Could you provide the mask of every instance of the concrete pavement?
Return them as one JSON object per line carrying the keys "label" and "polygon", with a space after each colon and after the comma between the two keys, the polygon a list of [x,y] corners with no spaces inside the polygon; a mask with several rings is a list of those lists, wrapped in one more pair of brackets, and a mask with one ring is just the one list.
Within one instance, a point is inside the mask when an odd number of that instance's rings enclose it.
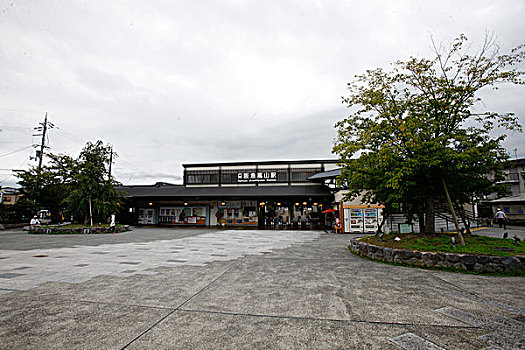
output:
{"label": "concrete pavement", "polygon": [[19,349],[77,348],[82,349],[186,349],[235,348],[256,349],[333,349],[523,349],[525,344],[525,279],[468,275],[384,265],[355,257],[346,250],[350,235],[337,235],[320,232],[270,231],[138,229],[116,235],[66,236],[29,236],[21,232],[0,233],[0,317],[0,348]]}

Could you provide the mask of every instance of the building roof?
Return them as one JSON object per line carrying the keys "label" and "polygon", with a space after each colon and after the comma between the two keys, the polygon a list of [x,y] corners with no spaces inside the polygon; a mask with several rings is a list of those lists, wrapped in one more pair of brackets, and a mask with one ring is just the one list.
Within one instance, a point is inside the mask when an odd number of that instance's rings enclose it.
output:
{"label": "building roof", "polygon": [[340,175],[341,173],[341,169],[339,168],[337,169],[335,169],[328,171],[318,173],[309,177],[308,180],[321,180],[325,179],[334,178]]}
{"label": "building roof", "polygon": [[316,164],[323,163],[334,164],[340,161],[336,159],[321,159],[315,160],[309,159],[311,160],[288,160],[266,161],[256,161],[234,162],[229,162],[207,163],[192,163],[182,164],[183,168],[190,167],[195,167],[228,166],[232,166],[255,165],[269,165],[280,164],[278,165],[287,164]]}
{"label": "building roof", "polygon": [[157,198],[186,199],[204,198],[217,199],[236,197],[249,198],[253,198],[278,197],[282,198],[287,197],[324,197],[331,196],[330,189],[324,186],[318,185],[292,186],[250,186],[228,187],[224,186],[220,187],[187,187],[183,185],[159,184],[154,185],[142,186],[118,186],[118,190],[125,193],[125,196],[129,198]]}
{"label": "building roof", "polygon": [[522,193],[517,195],[505,197],[488,201],[488,203],[493,204],[503,204],[520,203],[520,202],[525,204],[525,193]]}
{"label": "building roof", "polygon": [[518,158],[516,159],[511,159],[507,160],[504,164],[504,168],[507,169],[514,168],[518,166],[522,166],[525,165],[525,158]]}

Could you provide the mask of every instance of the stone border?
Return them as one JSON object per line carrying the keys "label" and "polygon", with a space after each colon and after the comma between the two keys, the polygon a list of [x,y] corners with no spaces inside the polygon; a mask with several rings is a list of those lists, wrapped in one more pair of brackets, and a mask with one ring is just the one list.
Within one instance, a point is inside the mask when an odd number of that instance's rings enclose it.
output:
{"label": "stone border", "polygon": [[373,260],[419,267],[450,268],[467,271],[491,273],[521,273],[525,272],[525,256],[513,257],[505,257],[467,254],[442,253],[422,252],[403,249],[396,249],[368,244],[355,239],[351,239],[349,249],[356,255]]}
{"label": "stone border", "polygon": [[[97,234],[110,233],[109,227],[83,227],[75,228],[53,227],[54,228],[46,227],[37,227],[32,229],[28,226],[23,229],[32,234]],[[121,226],[115,226],[115,233],[130,231],[129,225],[125,225]]]}

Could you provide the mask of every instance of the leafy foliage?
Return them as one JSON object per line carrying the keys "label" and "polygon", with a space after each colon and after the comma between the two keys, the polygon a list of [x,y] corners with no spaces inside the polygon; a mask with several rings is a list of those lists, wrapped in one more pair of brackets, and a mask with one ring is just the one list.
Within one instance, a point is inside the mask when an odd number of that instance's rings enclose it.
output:
{"label": "leafy foliage", "polygon": [[410,58],[407,62],[399,61],[394,63],[391,71],[387,72],[380,68],[367,71],[348,84],[349,96],[342,99],[352,110],[349,116],[336,124],[338,135],[332,150],[338,155],[343,166],[340,183],[348,188],[350,198],[366,190],[365,201],[384,203],[388,212],[401,204],[406,215],[410,217],[415,214],[422,218],[424,213],[427,233],[434,233],[434,201],[444,201],[443,181],[447,187],[456,204],[464,204],[494,191],[494,181],[485,176],[501,166],[501,162],[507,158],[506,152],[501,143],[507,135],[492,137],[491,132],[497,128],[522,131],[517,118],[513,113],[502,114],[490,111],[473,113],[482,100],[477,94],[482,88],[495,87],[502,83],[523,84],[523,73],[512,67],[525,59],[525,53],[522,46],[505,55],[498,55],[498,47],[492,38],[487,36],[479,52],[473,55],[468,53],[467,38],[461,34],[448,49],[434,45],[435,57],[431,59]]}
{"label": "leafy foliage", "polygon": [[49,165],[40,168],[34,167],[26,171],[21,172],[16,176],[20,179],[18,183],[21,187],[20,191],[23,195],[23,200],[32,203],[36,211],[38,208],[50,210],[53,221],[57,221],[61,216],[63,204],[62,203],[68,195],[73,184],[73,180],[72,169],[75,162],[74,159],[67,155],[60,155],[48,154],[50,160]]}
{"label": "leafy foliage", "polygon": [[13,223],[29,223],[30,218],[33,216],[36,211],[33,204],[22,197],[22,198],[13,204],[0,204],[0,223],[8,224]]}
{"label": "leafy foliage", "polygon": [[92,213],[93,222],[105,222],[111,213],[118,210],[118,203],[122,200],[122,196],[116,189],[117,182],[109,176],[107,168],[111,152],[111,146],[105,146],[100,140],[95,143],[88,142],[77,159],[67,155],[50,155],[50,164],[41,168],[33,168],[18,174],[21,191],[26,199],[32,201],[36,207],[49,209],[52,214],[53,221],[58,221],[62,213],[73,216],[77,221],[82,220],[87,223]]}

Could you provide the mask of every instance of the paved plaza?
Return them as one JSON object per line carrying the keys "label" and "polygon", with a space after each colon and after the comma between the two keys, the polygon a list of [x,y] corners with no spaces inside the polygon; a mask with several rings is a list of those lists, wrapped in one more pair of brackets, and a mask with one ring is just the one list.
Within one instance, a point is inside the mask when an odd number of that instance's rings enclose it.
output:
{"label": "paved plaza", "polygon": [[[138,228],[133,231],[111,235],[29,235],[21,231],[0,231],[0,349],[365,349],[525,349],[525,279],[518,277],[490,277],[425,270],[386,265],[355,257],[346,250],[351,235],[337,235],[319,231],[194,230],[181,229]],[[487,234],[499,235],[496,228]]]}

